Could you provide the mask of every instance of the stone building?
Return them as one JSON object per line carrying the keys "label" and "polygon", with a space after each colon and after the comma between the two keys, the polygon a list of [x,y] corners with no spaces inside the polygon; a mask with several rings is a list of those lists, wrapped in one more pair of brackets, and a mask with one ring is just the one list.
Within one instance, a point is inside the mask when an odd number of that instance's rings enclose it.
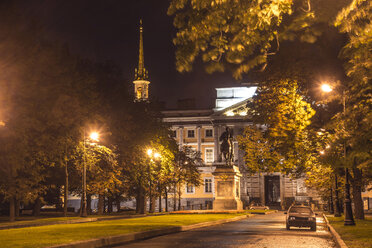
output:
{"label": "stone building", "polygon": [[[216,197],[214,173],[217,165],[222,162],[219,138],[227,126],[232,130],[234,138],[233,144],[234,150],[234,163],[239,169],[242,176],[240,180],[240,188],[238,191],[245,207],[253,202],[271,206],[277,208],[288,205],[294,201],[302,201],[309,200],[314,193],[310,192],[306,188],[302,179],[293,180],[289,177],[278,173],[251,175],[247,172],[243,157],[243,152],[238,149],[238,144],[235,137],[242,134],[245,127],[252,124],[247,114],[246,103],[250,101],[256,90],[255,86],[244,86],[238,87],[216,88],[217,94],[214,108],[201,110],[195,108],[195,104],[189,99],[184,99],[181,109],[175,110],[169,110],[163,111],[163,121],[170,125],[176,139],[180,147],[185,146],[189,146],[196,150],[201,152],[204,163],[199,169],[202,181],[202,185],[198,187],[191,185],[184,185],[182,196],[182,206],[187,209],[211,208]],[[134,87],[134,102],[149,102],[149,87],[148,72],[145,67],[144,60],[143,33],[142,21],[141,19],[139,30],[139,53],[138,66],[135,70]],[[171,193],[169,196],[169,206],[173,206]]]}
{"label": "stone building", "polygon": [[240,197],[245,207],[253,202],[277,208],[286,207],[294,201],[306,201],[317,197],[305,187],[303,179],[293,179],[280,173],[264,173],[251,175],[247,172],[245,163],[243,157],[243,151],[239,150],[236,136],[242,134],[245,127],[253,124],[247,115],[246,103],[251,100],[251,98],[256,91],[256,87],[243,86],[239,87],[217,88],[217,95],[215,108],[202,110],[171,110],[163,111],[163,121],[171,126],[175,138],[180,146],[189,146],[198,151],[201,152],[204,163],[200,168],[203,185],[199,187],[195,188],[189,185],[185,186],[183,196],[182,205],[188,209],[193,208],[208,207],[215,198],[214,176],[212,175],[218,163],[222,161],[220,149],[220,143],[219,138],[227,126],[233,132],[234,164],[239,167],[242,176],[240,180]]}

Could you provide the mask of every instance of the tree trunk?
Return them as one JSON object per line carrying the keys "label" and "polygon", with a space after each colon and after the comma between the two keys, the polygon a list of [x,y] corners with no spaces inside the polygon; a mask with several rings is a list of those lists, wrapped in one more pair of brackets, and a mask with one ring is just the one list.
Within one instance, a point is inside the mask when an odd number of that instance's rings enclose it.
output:
{"label": "tree trunk", "polygon": [[136,199],[136,213],[140,213],[140,203],[139,205],[140,201],[140,195],[139,190],[137,190]]}
{"label": "tree trunk", "polygon": [[180,212],[181,208],[181,193],[182,195],[181,188],[181,184],[179,184],[178,191],[178,209]]}
{"label": "tree trunk", "polygon": [[83,197],[82,195],[80,199],[80,203],[79,216],[83,215],[82,214],[83,206]]}
{"label": "tree trunk", "polygon": [[158,203],[159,208],[159,212],[162,212],[162,190],[160,186],[158,187],[159,191],[159,205]]}
{"label": "tree trunk", "polygon": [[332,186],[330,190],[329,205],[329,212],[330,214],[334,214],[334,210],[333,197],[333,189]]}
{"label": "tree trunk", "polygon": [[10,222],[14,222],[15,220],[15,201],[14,197],[10,197],[9,202],[9,220]]}
{"label": "tree trunk", "polygon": [[177,184],[174,184],[174,192],[173,203],[174,207],[173,205],[173,211],[176,211],[177,195],[176,188],[177,188]]}
{"label": "tree trunk", "polygon": [[168,212],[168,192],[166,187],[165,190],[165,211]]}
{"label": "tree trunk", "polygon": [[56,195],[58,199],[56,205],[55,203],[56,208],[56,212],[57,210],[58,212],[62,210],[62,206],[61,195],[61,185],[60,187],[59,185],[58,190],[56,194],[58,195]]}
{"label": "tree trunk", "polygon": [[65,177],[64,194],[64,209],[63,216],[65,216],[66,218],[67,214],[68,198],[68,193],[69,181],[69,177],[67,163],[65,163]]}
{"label": "tree trunk", "polygon": [[335,172],[335,199],[334,203],[335,205],[335,209],[334,207],[335,211],[334,216],[336,217],[340,217],[341,215],[341,207],[339,198],[338,181],[337,175]]}
{"label": "tree trunk", "polygon": [[151,204],[150,212],[153,213],[155,212],[156,204],[156,197],[153,193],[151,200],[150,198],[150,204],[151,202],[150,206]]}
{"label": "tree trunk", "polygon": [[20,200],[16,198],[15,201],[15,217],[19,217],[20,213]]}
{"label": "tree trunk", "polygon": [[117,209],[117,213],[119,213],[121,208],[120,203],[121,203],[120,198],[120,196],[117,196],[115,200]]}
{"label": "tree trunk", "polygon": [[33,214],[34,216],[38,216],[40,215],[41,203],[41,199],[38,197],[35,201],[33,210]]}
{"label": "tree trunk", "polygon": [[108,208],[108,213],[112,213],[113,211],[113,202],[112,197],[108,197],[108,202],[107,200]]}
{"label": "tree trunk", "polygon": [[107,200],[105,196],[103,196],[103,212],[106,213],[107,213]]}
{"label": "tree trunk", "polygon": [[104,196],[101,194],[99,194],[98,201],[98,215],[103,215],[104,209]]}
{"label": "tree trunk", "polygon": [[138,199],[139,198],[137,203],[138,205],[138,209],[140,214],[145,214],[146,212],[146,198],[144,194],[144,190],[141,186],[139,189],[138,195]]}
{"label": "tree trunk", "polygon": [[360,169],[356,167],[356,162],[354,158],[353,168],[353,172],[354,176],[352,181],[352,192],[354,203],[354,210],[355,218],[358,219],[363,219],[365,218],[364,213],[364,206],[361,194],[362,192],[362,173]]}
{"label": "tree trunk", "polygon": [[87,194],[87,214],[91,214],[92,213],[91,202],[92,195],[91,194]]}

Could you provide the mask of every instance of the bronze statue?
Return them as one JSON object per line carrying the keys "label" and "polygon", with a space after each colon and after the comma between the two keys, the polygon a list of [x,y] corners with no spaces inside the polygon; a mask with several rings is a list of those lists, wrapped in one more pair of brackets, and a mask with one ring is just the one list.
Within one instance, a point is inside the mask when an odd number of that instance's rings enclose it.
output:
{"label": "bronze statue", "polygon": [[225,132],[223,132],[219,139],[221,141],[222,141],[220,149],[223,156],[227,165],[231,165],[231,164],[233,161],[234,154],[233,153],[234,149],[233,148],[233,137],[232,133],[228,127],[227,126]]}

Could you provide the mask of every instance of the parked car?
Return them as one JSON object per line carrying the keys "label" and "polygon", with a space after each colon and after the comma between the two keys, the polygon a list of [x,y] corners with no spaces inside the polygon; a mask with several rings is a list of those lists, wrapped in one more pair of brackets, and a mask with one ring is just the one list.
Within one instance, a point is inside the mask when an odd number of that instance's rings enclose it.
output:
{"label": "parked car", "polygon": [[316,216],[317,214],[313,212],[313,210],[308,206],[302,206],[294,205],[289,208],[288,212],[285,212],[286,216],[286,229],[289,230],[291,226],[300,227],[310,227],[312,231],[316,231]]}
{"label": "parked car", "polygon": [[267,210],[270,208],[267,206],[265,206],[261,204],[255,203],[256,204],[252,204],[249,208],[251,210]]}

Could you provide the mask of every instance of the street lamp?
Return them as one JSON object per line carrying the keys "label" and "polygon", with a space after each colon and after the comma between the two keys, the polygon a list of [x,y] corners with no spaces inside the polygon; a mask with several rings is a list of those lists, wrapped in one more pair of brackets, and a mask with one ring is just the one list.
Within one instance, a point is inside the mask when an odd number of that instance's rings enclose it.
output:
{"label": "street lamp", "polygon": [[[86,182],[86,142],[85,131],[84,131],[83,150],[83,179],[82,177],[83,183],[83,192],[82,196],[83,198],[82,200],[83,204],[81,213],[81,217],[87,217],[87,207]],[[93,141],[98,142],[99,140],[99,133],[97,132],[91,132],[89,136],[89,139]]]}
{"label": "street lamp", "polygon": [[322,91],[328,93],[332,91],[333,90],[331,86],[328,84],[322,84],[321,87]]}
{"label": "street lamp", "polygon": [[[345,207],[344,214],[344,225],[355,225],[354,219],[353,218],[351,202],[350,193],[349,173],[348,168],[346,165],[346,140],[344,140],[343,145],[343,151],[345,166],[345,192],[344,209]],[[346,120],[346,93],[344,88],[342,91],[343,115],[343,120],[344,132],[346,128],[345,122]],[[333,90],[331,86],[327,84],[323,84],[321,87],[324,92],[328,93],[332,91]]]}
{"label": "street lamp", "polygon": [[92,132],[89,137],[90,137],[91,140],[98,142],[99,140],[99,133],[97,132]]}
{"label": "street lamp", "polygon": [[[150,165],[148,165],[149,181],[149,205],[150,213],[152,210],[152,187],[151,172]],[[152,162],[154,160],[152,159],[159,160],[157,159],[161,158],[161,154],[157,152],[155,152],[151,149],[149,149],[147,150],[147,154],[150,158]],[[161,200],[159,200],[159,208],[161,208]]]}

